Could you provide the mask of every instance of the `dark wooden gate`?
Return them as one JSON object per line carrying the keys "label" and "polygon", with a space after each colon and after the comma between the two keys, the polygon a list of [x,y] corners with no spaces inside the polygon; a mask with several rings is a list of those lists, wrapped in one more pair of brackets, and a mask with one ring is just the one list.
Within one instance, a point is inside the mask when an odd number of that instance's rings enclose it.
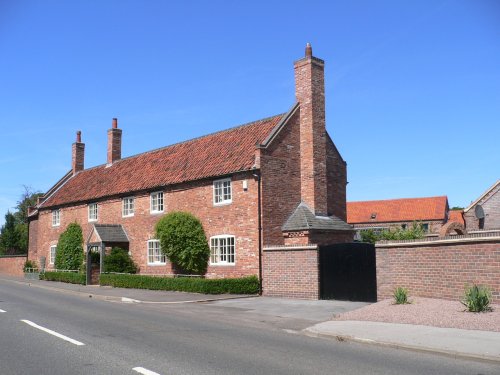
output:
{"label": "dark wooden gate", "polygon": [[320,247],[320,299],[327,299],[346,300],[355,301],[376,302],[377,297],[376,292],[376,276],[375,249],[374,245],[366,243],[343,243]]}

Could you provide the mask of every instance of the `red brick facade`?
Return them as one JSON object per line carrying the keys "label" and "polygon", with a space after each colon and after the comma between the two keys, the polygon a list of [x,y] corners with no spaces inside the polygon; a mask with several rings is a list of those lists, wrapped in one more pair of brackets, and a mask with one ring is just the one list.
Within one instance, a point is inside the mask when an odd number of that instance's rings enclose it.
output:
{"label": "red brick facade", "polygon": [[403,287],[408,288],[410,296],[415,296],[459,300],[463,297],[465,285],[474,283],[488,286],[492,291],[494,303],[500,303],[500,231],[495,236],[487,237],[476,237],[466,236],[455,239],[448,237],[443,239],[421,243],[377,243],[376,248],[377,289],[379,300],[391,298],[395,287]]}

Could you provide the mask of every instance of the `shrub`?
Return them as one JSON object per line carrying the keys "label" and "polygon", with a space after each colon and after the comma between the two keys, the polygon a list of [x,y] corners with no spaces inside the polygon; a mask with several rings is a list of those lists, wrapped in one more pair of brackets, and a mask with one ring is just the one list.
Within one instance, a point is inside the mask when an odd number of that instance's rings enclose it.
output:
{"label": "shrub", "polygon": [[489,306],[491,299],[491,293],[487,287],[479,285],[475,285],[466,287],[465,291],[464,298],[461,302],[466,307],[469,312],[483,312],[490,311],[493,309]]}
{"label": "shrub", "polygon": [[31,260],[26,260],[26,261],[23,267],[23,272],[38,272],[38,268],[36,262]]}
{"label": "shrub", "polygon": [[79,224],[75,223],[71,223],[64,232],[60,235],[56,251],[55,266],[56,269],[67,270],[79,270],[82,264],[84,256],[83,249],[83,237],[82,230]]}
{"label": "shrub", "polygon": [[137,267],[136,265],[126,250],[118,247],[113,247],[110,254],[104,257],[104,272],[109,272],[128,273],[135,274],[137,271]]}
{"label": "shrub", "polygon": [[217,279],[210,279],[187,277],[156,277],[141,275],[107,274],[100,274],[100,285],[105,285],[123,288],[131,288],[155,290],[181,291],[208,294],[257,294],[259,290],[259,283],[258,278],[254,276],[239,278]]}
{"label": "shrub", "polygon": [[400,287],[399,287],[397,288],[396,288],[393,294],[395,302],[395,304],[407,304],[409,303],[408,298],[408,290],[404,288]]}
{"label": "shrub", "polygon": [[47,281],[57,281],[75,284],[79,284],[86,285],[86,274],[78,272],[61,272],[47,271],[42,274],[40,278]]}
{"label": "shrub", "polygon": [[162,218],[156,225],[156,235],[160,242],[162,251],[168,258],[173,263],[180,268],[182,272],[196,274],[204,274],[207,268],[210,251],[206,237],[201,223],[196,217],[189,213],[185,212],[171,212]]}
{"label": "shrub", "polygon": [[372,229],[362,230],[360,232],[362,242],[368,242],[373,244],[378,241],[384,240],[388,241],[397,240],[407,240],[425,238],[425,232],[423,229],[422,224],[418,222],[414,222],[411,227],[403,229],[401,227],[386,229],[380,232]]}

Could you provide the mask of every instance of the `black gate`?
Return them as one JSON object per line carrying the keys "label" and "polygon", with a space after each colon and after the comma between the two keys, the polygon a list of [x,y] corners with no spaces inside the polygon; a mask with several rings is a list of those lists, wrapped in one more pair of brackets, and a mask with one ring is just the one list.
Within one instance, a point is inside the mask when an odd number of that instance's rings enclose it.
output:
{"label": "black gate", "polygon": [[320,247],[320,293],[321,299],[330,299],[355,301],[376,302],[377,297],[376,292],[376,276],[375,249],[374,245],[366,243],[343,243]]}

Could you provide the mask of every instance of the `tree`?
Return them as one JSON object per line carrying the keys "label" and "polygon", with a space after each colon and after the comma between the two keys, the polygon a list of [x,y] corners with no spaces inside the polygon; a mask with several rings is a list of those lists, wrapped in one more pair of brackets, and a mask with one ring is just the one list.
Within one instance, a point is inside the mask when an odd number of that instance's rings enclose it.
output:
{"label": "tree", "polygon": [[28,249],[28,207],[35,206],[37,202],[37,198],[43,194],[39,192],[34,192],[30,186],[23,185],[24,191],[20,199],[17,203],[16,210],[17,210],[14,214],[16,221],[16,230],[18,234],[18,241],[17,248],[19,253],[27,253]]}
{"label": "tree", "polygon": [[4,254],[8,255],[19,254],[20,252],[18,245],[19,243],[19,233],[16,229],[16,221],[14,216],[9,210],[5,216],[5,224],[1,227],[0,246],[0,254]]}
{"label": "tree", "polygon": [[203,227],[199,219],[187,212],[171,212],[162,218],[156,225],[156,235],[160,242],[162,251],[168,258],[172,262],[184,272],[198,274],[204,274],[207,268],[210,251]]}
{"label": "tree", "polygon": [[84,256],[83,247],[83,235],[81,226],[77,223],[70,223],[67,228],[60,236],[58,242],[56,251],[55,266],[56,269],[67,270],[79,270],[83,263]]}

